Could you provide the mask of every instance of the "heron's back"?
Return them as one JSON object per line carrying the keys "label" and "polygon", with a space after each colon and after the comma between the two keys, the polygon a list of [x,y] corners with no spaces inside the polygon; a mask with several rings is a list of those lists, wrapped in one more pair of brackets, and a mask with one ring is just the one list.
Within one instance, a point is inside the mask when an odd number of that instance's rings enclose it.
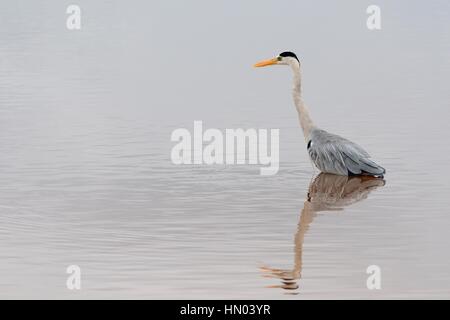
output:
{"label": "heron's back", "polygon": [[371,156],[360,146],[338,135],[332,134],[322,129],[312,128],[310,135],[310,139],[307,145],[309,156],[318,169],[324,172],[342,175],[362,175],[383,176],[386,170],[368,158]]}

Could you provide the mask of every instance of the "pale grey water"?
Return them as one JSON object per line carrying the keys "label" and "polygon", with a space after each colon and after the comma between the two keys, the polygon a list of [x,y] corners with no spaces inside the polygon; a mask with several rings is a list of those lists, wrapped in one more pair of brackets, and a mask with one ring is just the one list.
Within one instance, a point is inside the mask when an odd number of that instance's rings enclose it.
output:
{"label": "pale grey water", "polygon": [[[338,4],[332,1],[262,1],[244,4],[236,1],[131,1],[116,3],[105,1],[76,1],[82,10],[82,30],[70,31],[65,28],[67,1],[27,1],[1,2],[0,12],[0,298],[262,298],[285,299],[324,298],[450,298],[450,232],[449,128],[450,6],[449,1],[348,1]],[[321,211],[310,221],[301,247],[298,242],[300,216],[310,217],[310,204],[304,205],[314,172],[309,161],[290,95],[291,77],[288,68],[252,69],[252,63],[287,50],[296,51],[302,62],[305,99],[317,125],[361,143],[387,171],[386,184],[369,192],[355,192],[362,200],[337,211]],[[280,173],[269,177],[259,175],[259,166],[176,166],[170,162],[171,131],[182,126],[192,130],[193,120],[203,120],[205,128],[280,128]],[[262,272],[261,267],[293,270],[299,251],[303,252],[301,277],[295,290],[268,287],[281,285],[276,272]],[[378,4],[382,11],[382,31],[368,31],[365,10],[369,4]],[[66,289],[66,266],[78,264],[82,271],[82,289],[74,292]],[[382,290],[371,291],[366,288],[366,267],[378,264],[382,273]],[[335,200],[334,193],[325,195]]]}

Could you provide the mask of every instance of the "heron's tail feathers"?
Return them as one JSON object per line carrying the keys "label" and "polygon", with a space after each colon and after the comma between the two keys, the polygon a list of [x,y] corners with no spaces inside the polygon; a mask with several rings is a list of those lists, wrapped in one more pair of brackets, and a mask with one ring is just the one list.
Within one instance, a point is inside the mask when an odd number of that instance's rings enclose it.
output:
{"label": "heron's tail feathers", "polygon": [[382,176],[385,174],[386,170],[382,167],[377,164],[373,161],[367,158],[363,158],[361,159],[360,160],[360,168],[363,174],[368,175],[378,176]]}

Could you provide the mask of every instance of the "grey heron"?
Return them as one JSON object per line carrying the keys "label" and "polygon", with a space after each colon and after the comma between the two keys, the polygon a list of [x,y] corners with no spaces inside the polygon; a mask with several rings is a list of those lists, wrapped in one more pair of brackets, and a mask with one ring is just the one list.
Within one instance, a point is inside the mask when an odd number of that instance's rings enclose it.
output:
{"label": "grey heron", "polygon": [[307,146],[307,150],[311,160],[320,171],[340,175],[365,175],[382,177],[386,170],[370,159],[369,154],[361,147],[357,144],[346,139],[338,135],[330,133],[315,126],[312,121],[302,97],[300,61],[293,52],[283,52],[276,57],[272,59],[262,61],[253,65],[256,67],[262,67],[272,65],[286,65],[290,66],[294,74],[293,81],[293,98],[298,114],[301,127],[303,131]]}

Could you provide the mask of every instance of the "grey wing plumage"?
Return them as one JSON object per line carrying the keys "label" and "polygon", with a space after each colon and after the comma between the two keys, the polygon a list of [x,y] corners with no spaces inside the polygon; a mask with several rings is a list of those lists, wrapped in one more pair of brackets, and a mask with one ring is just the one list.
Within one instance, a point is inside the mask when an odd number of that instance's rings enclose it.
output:
{"label": "grey wing plumage", "polygon": [[310,139],[308,143],[308,152],[313,162],[321,171],[331,173],[342,175],[365,175],[382,176],[386,170],[368,158],[370,158],[368,153],[358,145],[346,139],[334,134],[332,134],[320,129],[313,129],[310,135]]}

